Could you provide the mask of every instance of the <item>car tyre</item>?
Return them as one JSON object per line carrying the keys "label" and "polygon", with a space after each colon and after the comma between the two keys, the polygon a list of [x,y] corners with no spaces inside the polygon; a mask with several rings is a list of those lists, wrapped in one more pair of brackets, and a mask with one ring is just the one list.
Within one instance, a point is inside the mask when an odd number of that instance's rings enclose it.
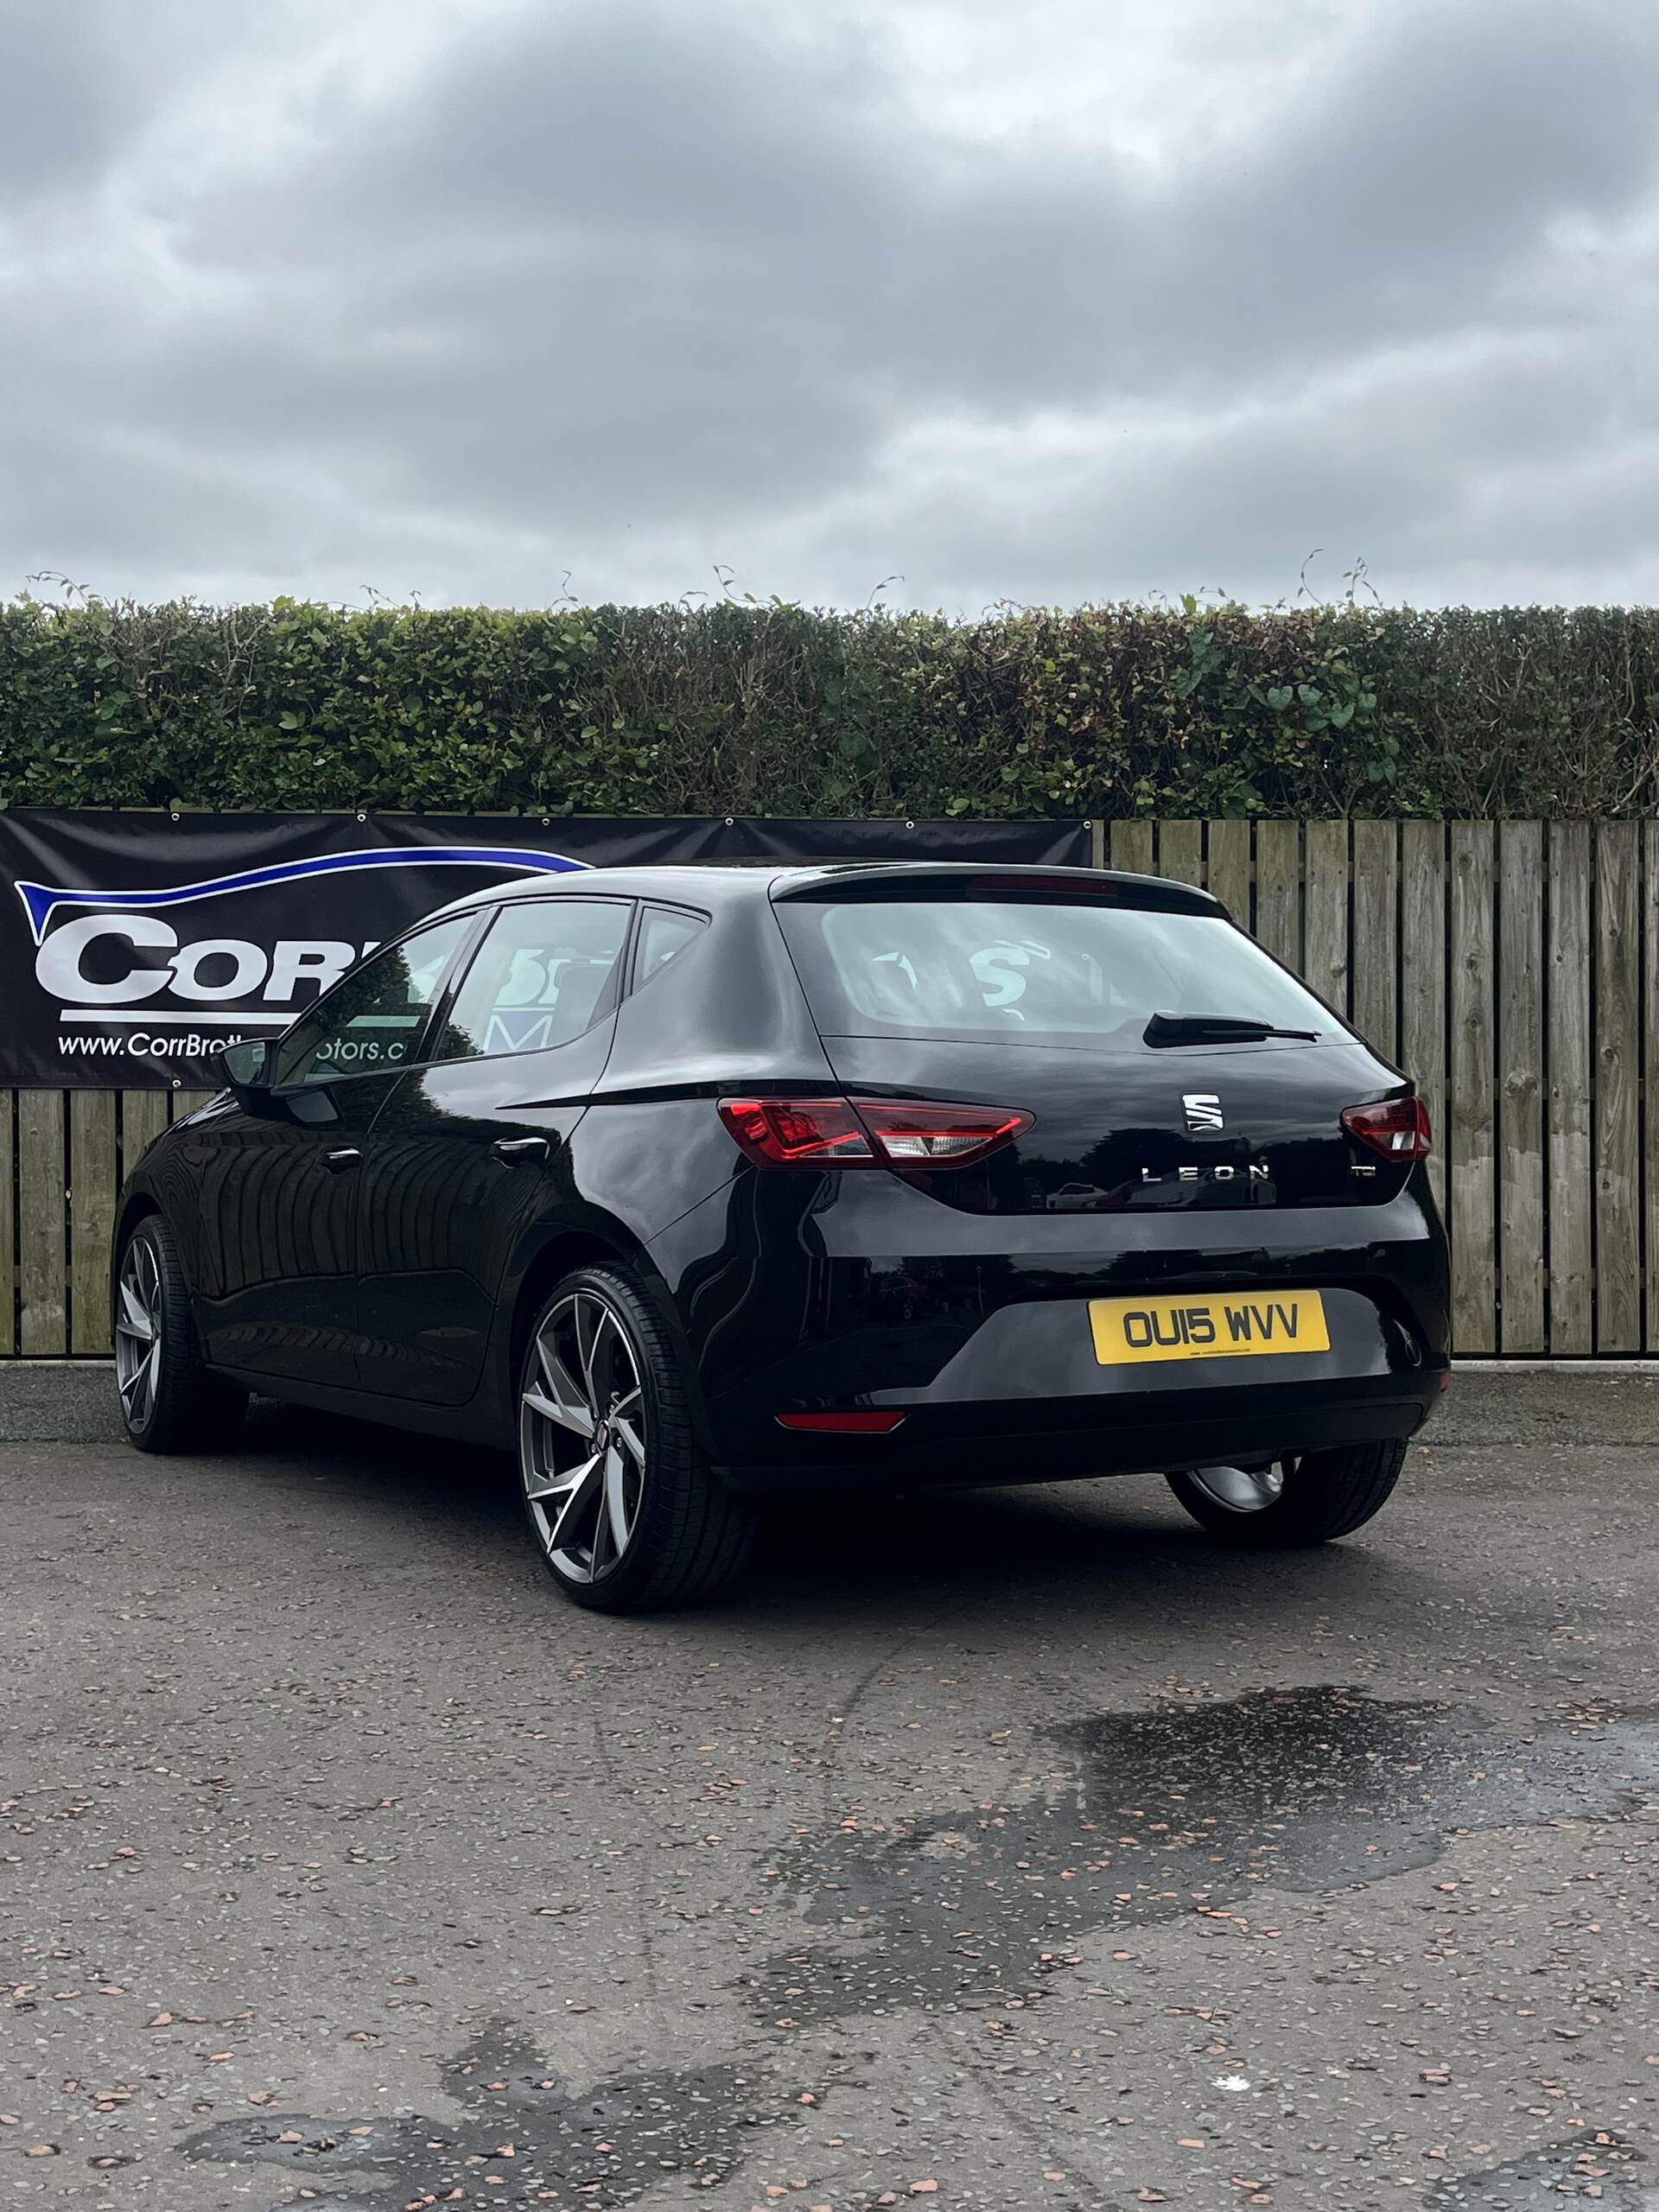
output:
{"label": "car tyre", "polygon": [[520,1466],[529,1534],[537,1554],[569,1599],[592,1610],[622,1615],[711,1603],[732,1590],[748,1565],[757,1526],[755,1504],[715,1474],[697,1443],[683,1369],[664,1320],[643,1285],[627,1269],[609,1264],[584,1267],[565,1278],[538,1311],[525,1344],[518,1380]]}
{"label": "car tyre", "polygon": [[246,1409],[249,1394],[213,1374],[203,1361],[175,1237],[162,1215],[143,1217],[127,1236],[116,1269],[112,1319],[118,1388],[127,1440],[139,1450],[166,1454],[220,1449],[233,1441]]}
{"label": "car tyre", "polygon": [[1407,1447],[1403,1442],[1392,1440],[1322,1450],[1283,1459],[1270,1470],[1249,1473],[1234,1467],[1171,1471],[1166,1478],[1183,1508],[1212,1535],[1227,1544],[1250,1548],[1294,1548],[1318,1545],[1351,1533],[1375,1516],[1393,1492],[1404,1464]]}

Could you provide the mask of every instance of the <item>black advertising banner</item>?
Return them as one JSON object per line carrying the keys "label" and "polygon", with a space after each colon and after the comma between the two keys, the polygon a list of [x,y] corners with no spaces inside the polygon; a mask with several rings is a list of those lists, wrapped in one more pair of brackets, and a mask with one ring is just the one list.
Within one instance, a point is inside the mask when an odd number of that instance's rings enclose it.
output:
{"label": "black advertising banner", "polygon": [[361,954],[457,896],[530,873],[734,859],[917,858],[1087,865],[1090,836],[1083,823],[666,820],[510,817],[0,810],[0,1087],[59,1089],[168,1088],[216,1082],[212,1057],[232,1040],[277,1033]]}

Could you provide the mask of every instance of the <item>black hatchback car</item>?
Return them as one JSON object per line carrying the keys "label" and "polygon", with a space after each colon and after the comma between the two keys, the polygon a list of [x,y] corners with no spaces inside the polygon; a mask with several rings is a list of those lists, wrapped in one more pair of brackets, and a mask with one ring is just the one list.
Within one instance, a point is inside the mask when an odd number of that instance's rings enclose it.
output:
{"label": "black hatchback car", "polygon": [[1158,1471],[1205,1529],[1245,1545],[1302,1545],[1346,1534],[1379,1510],[1447,1376],[1446,1248],[1424,1166],[1430,1131],[1410,1084],[1198,889],[1109,872],[892,863],[605,870],[518,882],[458,902],[363,961],[278,1039],[231,1047],[226,1090],[156,1140],[122,1195],[113,1267],[118,1384],[133,1443],[166,1452],[223,1440],[254,1391],[493,1447],[517,1447],[531,1540],[563,1588],[582,1605],[622,1611],[711,1597],[743,1566],[760,1494],[783,1485],[896,1490]]}

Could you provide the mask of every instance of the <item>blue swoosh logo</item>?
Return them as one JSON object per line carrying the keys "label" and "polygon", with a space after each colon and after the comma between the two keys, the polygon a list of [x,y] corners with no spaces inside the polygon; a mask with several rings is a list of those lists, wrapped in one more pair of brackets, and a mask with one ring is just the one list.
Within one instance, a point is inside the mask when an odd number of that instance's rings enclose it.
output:
{"label": "blue swoosh logo", "polygon": [[569,856],[521,849],[463,846],[432,846],[365,849],[270,865],[162,890],[121,892],[56,887],[19,881],[15,887],[28,915],[35,943],[41,944],[53,912],[60,906],[129,909],[154,909],[334,873],[386,867],[455,866],[508,868],[519,874],[575,873],[590,865]]}

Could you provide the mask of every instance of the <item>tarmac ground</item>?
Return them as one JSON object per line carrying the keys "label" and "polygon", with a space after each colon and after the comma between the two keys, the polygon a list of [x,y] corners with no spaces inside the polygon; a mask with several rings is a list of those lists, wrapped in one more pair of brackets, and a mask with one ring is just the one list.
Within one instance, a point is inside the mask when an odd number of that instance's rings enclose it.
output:
{"label": "tarmac ground", "polygon": [[0,1506],[8,1538],[0,1688],[0,2204],[214,2212],[231,2207],[623,2206],[1032,2208],[1408,2207],[1534,2212],[1582,2198],[1615,2212],[1659,2209],[1659,1387],[1643,1369],[1464,1372],[1387,1510],[1364,1531],[1318,1553],[1260,1558],[1214,1548],[1154,1478],[791,1506],[775,1514],[752,1586],[719,1611],[613,1622],[565,1604],[527,1549],[505,1463],[262,1403],[234,1456],[165,1461],[119,1441],[106,1369],[20,1363],[0,1370]]}

